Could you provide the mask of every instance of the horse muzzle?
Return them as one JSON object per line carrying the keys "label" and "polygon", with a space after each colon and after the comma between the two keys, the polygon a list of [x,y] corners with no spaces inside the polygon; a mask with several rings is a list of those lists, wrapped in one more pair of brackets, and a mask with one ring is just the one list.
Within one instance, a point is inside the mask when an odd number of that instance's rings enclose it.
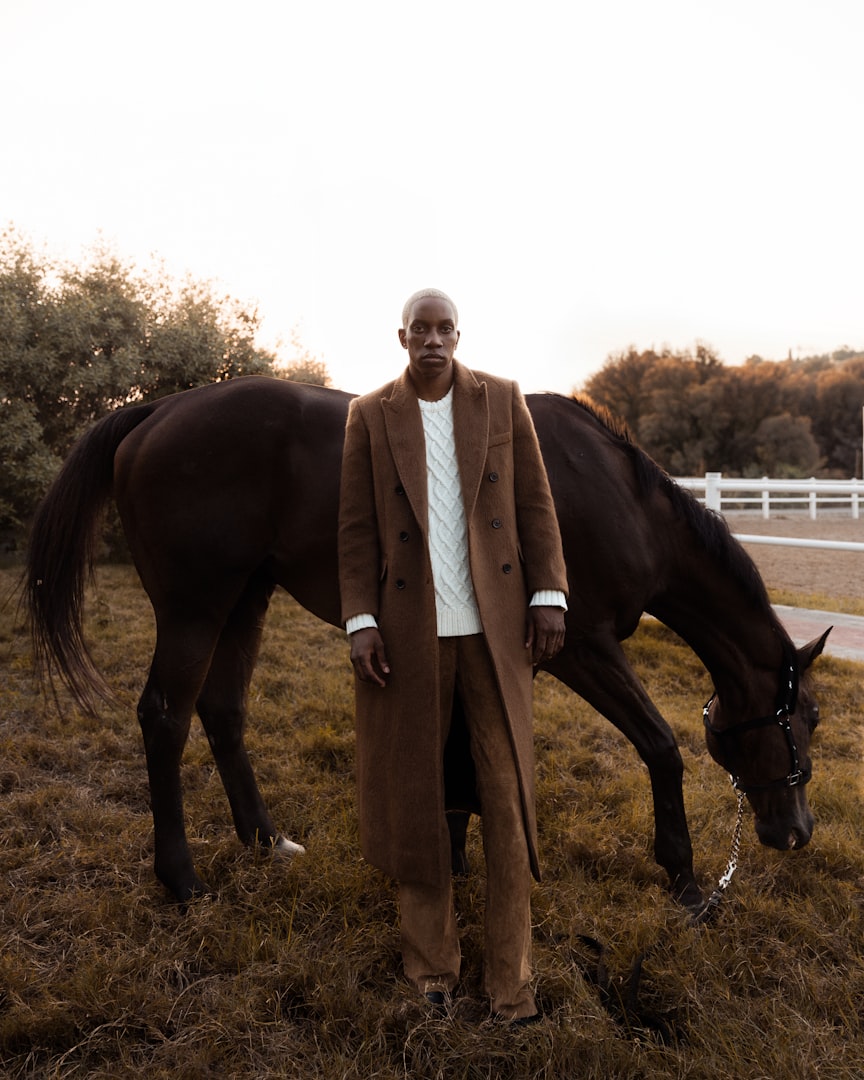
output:
{"label": "horse muzzle", "polygon": [[761,805],[770,800],[748,797],[755,812],[755,831],[760,842],[764,845],[781,851],[796,850],[805,847],[811,839],[814,825],[814,819],[802,787],[799,792],[800,796],[791,806]]}

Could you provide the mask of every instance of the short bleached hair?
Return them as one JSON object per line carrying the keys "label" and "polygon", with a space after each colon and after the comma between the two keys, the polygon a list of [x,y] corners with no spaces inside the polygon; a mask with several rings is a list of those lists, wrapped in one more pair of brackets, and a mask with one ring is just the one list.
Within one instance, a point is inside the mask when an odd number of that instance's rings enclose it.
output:
{"label": "short bleached hair", "polygon": [[407,328],[409,319],[413,305],[418,301],[427,298],[433,298],[442,300],[448,303],[452,310],[454,318],[454,324],[458,325],[458,311],[456,305],[448,295],[442,291],[434,288],[426,288],[418,291],[411,295],[405,303],[402,313],[402,324],[403,328]]}

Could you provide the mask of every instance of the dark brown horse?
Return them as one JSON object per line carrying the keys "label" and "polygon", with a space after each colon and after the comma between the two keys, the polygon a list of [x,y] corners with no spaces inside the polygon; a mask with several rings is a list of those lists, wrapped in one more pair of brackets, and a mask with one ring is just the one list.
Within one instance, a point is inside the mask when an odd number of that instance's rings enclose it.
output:
{"label": "dark brown horse", "polygon": [[[179,767],[193,712],[198,711],[224,784],[239,839],[287,848],[263,803],[243,744],[247,696],[270,596],[280,585],[319,618],[338,626],[340,614],[336,566],[336,524],[342,440],[349,395],[334,390],[250,376],[123,409],[102,419],[77,443],[35,517],[28,559],[28,589],[37,662],[60,674],[82,706],[93,706],[100,682],[81,635],[83,590],[101,509],[112,491],[138,572],[156,613],[155,657],[137,710],[146,752],[155,829],[155,874],[181,900],[205,889],[194,868],[185,835]],[[796,651],[772,610],[755,566],[721,520],[678,487],[608,419],[574,400],[554,395],[528,395],[561,524],[570,585],[566,645],[547,670],[588,701],[631,741],[650,771],[655,813],[655,857],[668,873],[673,894],[691,909],[700,904],[682,795],[682,762],[674,736],[631,668],[619,643],[634,632],[644,611],[657,617],[691,645],[710,673],[717,694],[706,712],[708,748],[748,794],[761,842],[781,850],[805,845],[814,826],[804,788],[809,775],[808,746],[818,713],[804,673],[823,647],[827,634]]]}

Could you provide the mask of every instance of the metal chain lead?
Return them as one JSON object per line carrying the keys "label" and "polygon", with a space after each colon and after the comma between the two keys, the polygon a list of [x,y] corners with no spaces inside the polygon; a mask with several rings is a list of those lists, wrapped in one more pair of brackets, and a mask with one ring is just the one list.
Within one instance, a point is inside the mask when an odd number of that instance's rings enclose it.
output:
{"label": "metal chain lead", "polygon": [[730,856],[726,870],[719,880],[717,889],[722,892],[727,888],[737,868],[740,849],[744,802],[744,793],[736,787],[737,805],[737,815],[732,840]]}
{"label": "metal chain lead", "polygon": [[732,839],[730,855],[725,872],[720,878],[717,886],[701,910],[692,917],[691,922],[695,925],[700,925],[709,921],[718,907],[738,865],[744,806],[744,793],[735,786],[737,801],[737,816]]}

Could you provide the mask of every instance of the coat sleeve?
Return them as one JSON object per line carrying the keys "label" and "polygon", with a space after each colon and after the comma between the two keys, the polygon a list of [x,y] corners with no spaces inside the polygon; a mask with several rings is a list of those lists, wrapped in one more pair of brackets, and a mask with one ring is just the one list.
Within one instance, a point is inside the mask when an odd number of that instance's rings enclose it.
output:
{"label": "coat sleeve", "polygon": [[543,590],[559,590],[567,596],[568,584],[559,526],[549,483],[533,421],[518,385],[514,383],[512,407],[514,451],[514,481],[518,527],[527,587],[530,594]]}
{"label": "coat sleeve", "polygon": [[340,489],[338,540],[339,578],[343,626],[349,618],[361,614],[371,614],[377,618],[379,606],[380,553],[369,430],[356,399],[351,402],[346,427]]}

